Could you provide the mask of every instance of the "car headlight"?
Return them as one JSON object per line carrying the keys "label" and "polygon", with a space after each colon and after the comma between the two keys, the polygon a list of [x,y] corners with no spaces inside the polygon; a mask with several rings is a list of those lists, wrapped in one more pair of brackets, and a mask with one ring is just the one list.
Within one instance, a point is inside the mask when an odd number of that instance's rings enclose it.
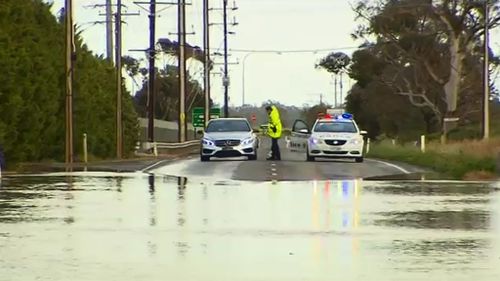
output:
{"label": "car headlight", "polygon": [[312,137],[308,139],[310,140],[309,141],[310,143],[315,145],[318,144],[322,143],[322,139]]}
{"label": "car headlight", "polygon": [[204,138],[202,140],[203,145],[214,146],[214,142],[211,140]]}
{"label": "car headlight", "polygon": [[253,143],[254,142],[254,138],[246,138],[248,139],[244,139],[241,144],[244,145],[248,145]]}
{"label": "car headlight", "polygon": [[357,145],[362,143],[362,140],[358,139],[352,139],[348,142],[351,144]]}

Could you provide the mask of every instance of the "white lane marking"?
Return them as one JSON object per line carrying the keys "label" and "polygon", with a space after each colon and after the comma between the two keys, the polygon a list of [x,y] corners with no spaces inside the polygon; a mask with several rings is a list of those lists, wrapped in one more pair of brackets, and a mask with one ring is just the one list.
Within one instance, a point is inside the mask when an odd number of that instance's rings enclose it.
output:
{"label": "white lane marking", "polygon": [[271,170],[272,172],[276,172],[276,168],[272,168]]}
{"label": "white lane marking", "polygon": [[370,161],[372,161],[380,163],[396,169],[406,174],[409,174],[412,173],[407,170],[397,165],[383,161],[379,160],[370,159]]}
{"label": "white lane marking", "polygon": [[188,177],[219,179],[231,179],[235,171],[244,161],[233,161],[229,160],[223,161],[212,160],[212,161],[203,163],[198,159],[183,159],[185,160],[174,161],[164,166],[151,170],[152,173],[166,175]]}
{"label": "white lane marking", "polygon": [[[156,167],[161,165],[166,162],[172,161],[172,159],[171,159],[169,160],[162,160],[155,163],[142,169],[141,171],[140,169],[140,172],[144,172],[152,169]],[[173,159],[173,160],[177,160],[175,159]]]}
{"label": "white lane marking", "polygon": [[162,174],[174,176],[187,176],[186,172],[184,171],[188,169],[188,167],[193,165],[196,160],[192,159],[183,159],[185,160],[173,161],[171,162],[166,165],[158,167],[154,169],[151,169],[150,172],[157,174]]}
{"label": "white lane marking", "polygon": [[272,173],[272,176],[277,176],[277,173]]}

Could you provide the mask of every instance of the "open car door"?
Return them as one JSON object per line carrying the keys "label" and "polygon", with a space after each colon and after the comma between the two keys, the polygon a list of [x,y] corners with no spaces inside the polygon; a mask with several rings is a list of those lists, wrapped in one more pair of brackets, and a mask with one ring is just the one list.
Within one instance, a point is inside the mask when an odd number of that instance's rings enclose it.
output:
{"label": "open car door", "polygon": [[311,134],[309,129],[307,123],[302,120],[295,120],[295,121],[292,128],[290,139],[290,143],[289,147],[292,152],[300,152],[305,153],[307,148],[307,142]]}

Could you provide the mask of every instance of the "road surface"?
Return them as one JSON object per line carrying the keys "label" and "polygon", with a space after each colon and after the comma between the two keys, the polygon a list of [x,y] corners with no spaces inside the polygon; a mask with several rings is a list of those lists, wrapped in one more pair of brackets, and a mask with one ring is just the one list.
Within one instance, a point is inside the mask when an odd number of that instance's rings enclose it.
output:
{"label": "road surface", "polygon": [[270,181],[274,180],[281,181],[314,180],[347,179],[361,179],[384,177],[396,175],[400,176],[424,172],[424,170],[409,165],[395,164],[379,160],[367,159],[362,163],[356,163],[352,160],[318,159],[314,162],[305,162],[305,153],[293,152],[286,146],[285,140],[281,140],[281,146],[282,161],[267,161],[266,156],[270,149],[270,142],[268,138],[262,138],[257,161],[247,161],[245,157],[237,158],[228,158],[222,159],[214,158],[209,162],[202,162],[195,156],[174,162],[166,161],[164,166],[160,163],[148,170],[157,174],[187,177],[202,177],[214,179],[224,179],[254,181]]}

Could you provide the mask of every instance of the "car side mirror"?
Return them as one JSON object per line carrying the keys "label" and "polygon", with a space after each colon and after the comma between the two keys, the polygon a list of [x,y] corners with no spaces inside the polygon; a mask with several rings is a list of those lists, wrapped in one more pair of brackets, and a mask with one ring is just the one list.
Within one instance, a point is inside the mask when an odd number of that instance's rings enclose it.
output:
{"label": "car side mirror", "polygon": [[367,135],[368,133],[368,132],[363,130],[359,132],[361,133],[359,134],[363,135]]}
{"label": "car side mirror", "polygon": [[203,130],[197,130],[196,134],[197,132],[197,136],[198,134],[199,136],[203,135],[204,131],[203,133]]}
{"label": "car side mirror", "polygon": [[308,134],[309,134],[309,130],[307,129],[301,129],[300,128],[299,133]]}

